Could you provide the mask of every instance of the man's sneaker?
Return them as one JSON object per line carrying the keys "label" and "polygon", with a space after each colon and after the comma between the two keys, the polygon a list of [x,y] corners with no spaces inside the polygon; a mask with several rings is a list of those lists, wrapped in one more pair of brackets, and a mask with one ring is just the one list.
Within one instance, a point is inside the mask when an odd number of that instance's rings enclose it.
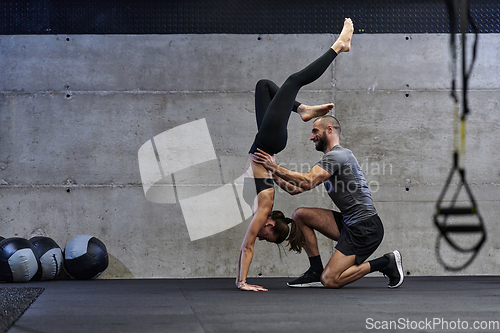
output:
{"label": "man's sneaker", "polygon": [[400,286],[403,282],[404,278],[402,263],[402,257],[399,251],[396,250],[392,252],[385,254],[384,257],[387,257],[390,261],[387,267],[381,271],[385,276],[389,277],[389,281],[388,288],[396,288]]}
{"label": "man's sneaker", "polygon": [[300,277],[286,284],[290,287],[323,287],[323,285],[320,280],[322,272],[315,272],[311,270],[308,270]]}

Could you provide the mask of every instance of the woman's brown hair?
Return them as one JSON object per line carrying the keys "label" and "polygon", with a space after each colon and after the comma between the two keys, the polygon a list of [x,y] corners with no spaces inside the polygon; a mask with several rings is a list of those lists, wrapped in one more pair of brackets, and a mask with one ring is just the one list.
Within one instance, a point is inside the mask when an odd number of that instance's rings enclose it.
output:
{"label": "woman's brown hair", "polygon": [[[271,219],[275,222],[275,226],[271,229],[276,236],[277,234],[276,244],[279,244],[286,240],[288,241],[289,250],[292,251],[292,250],[300,253],[305,243],[305,238],[300,228],[294,220],[290,218],[286,218],[284,214],[280,211],[272,211],[270,215]],[[289,226],[290,223],[291,229]]]}

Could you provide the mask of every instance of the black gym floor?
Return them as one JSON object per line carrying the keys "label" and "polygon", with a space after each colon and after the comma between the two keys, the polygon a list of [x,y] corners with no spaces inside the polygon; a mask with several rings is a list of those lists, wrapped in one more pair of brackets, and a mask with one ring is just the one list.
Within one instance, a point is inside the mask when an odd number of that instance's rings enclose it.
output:
{"label": "black gym floor", "polygon": [[457,276],[452,277],[407,277],[400,288],[392,290],[387,288],[387,280],[381,277],[367,277],[338,290],[318,288],[290,288],[285,285],[288,278],[273,278],[249,279],[249,283],[260,284],[268,288],[269,292],[244,292],[235,288],[234,279],[225,278],[209,279],[157,279],[73,281],[69,280],[18,284],[0,284],[0,289],[19,288],[46,288],[10,329],[8,333],[33,332],[247,332],[355,332],[380,331],[424,331],[457,332],[500,331],[500,278],[495,276]]}

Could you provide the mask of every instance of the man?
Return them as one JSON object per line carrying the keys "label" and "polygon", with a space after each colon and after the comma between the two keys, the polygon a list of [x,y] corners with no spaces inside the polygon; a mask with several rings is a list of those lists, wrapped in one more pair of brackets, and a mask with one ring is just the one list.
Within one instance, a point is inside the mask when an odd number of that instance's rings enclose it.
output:
{"label": "man", "polygon": [[[381,257],[368,262],[364,262],[377,248],[382,240],[384,232],[383,226],[373,204],[370,192],[359,164],[351,151],[340,146],[340,136],[341,128],[337,119],[332,116],[324,116],[314,120],[311,138],[317,149],[325,154],[321,160],[313,166],[308,173],[294,172],[276,164],[269,154],[259,150],[255,153],[254,161],[262,165],[271,172],[276,183],[283,189],[293,195],[309,190],[322,183],[336,206],[340,209],[341,213],[319,208],[299,208],[291,216],[299,225],[304,235],[305,241],[303,247],[308,255],[311,267],[301,277],[287,284],[291,287],[303,287],[324,286],[330,288],[339,288],[375,271],[380,271],[389,277],[389,288],[398,288],[404,280],[401,253],[396,250]],[[314,229],[337,242],[336,249],[324,270],[321,260]]]}

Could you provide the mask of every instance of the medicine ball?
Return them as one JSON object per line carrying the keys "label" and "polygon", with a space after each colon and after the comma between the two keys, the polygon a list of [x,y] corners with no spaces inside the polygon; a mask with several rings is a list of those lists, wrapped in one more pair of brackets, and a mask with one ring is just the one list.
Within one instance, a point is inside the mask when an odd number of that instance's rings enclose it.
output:
{"label": "medicine ball", "polygon": [[37,251],[40,261],[39,274],[36,275],[42,280],[50,280],[55,279],[60,272],[63,264],[63,258],[62,251],[58,244],[52,239],[48,237],[34,237],[29,240],[33,245]]}
{"label": "medicine ball", "polygon": [[64,253],[64,266],[68,274],[75,279],[83,280],[96,279],[108,266],[108,254],[104,243],[95,237],[88,235],[78,235],[67,244]]}
{"label": "medicine ball", "polygon": [[37,273],[40,264],[37,251],[30,241],[23,238],[8,238],[0,241],[0,281],[11,282],[27,282],[33,278]]}

